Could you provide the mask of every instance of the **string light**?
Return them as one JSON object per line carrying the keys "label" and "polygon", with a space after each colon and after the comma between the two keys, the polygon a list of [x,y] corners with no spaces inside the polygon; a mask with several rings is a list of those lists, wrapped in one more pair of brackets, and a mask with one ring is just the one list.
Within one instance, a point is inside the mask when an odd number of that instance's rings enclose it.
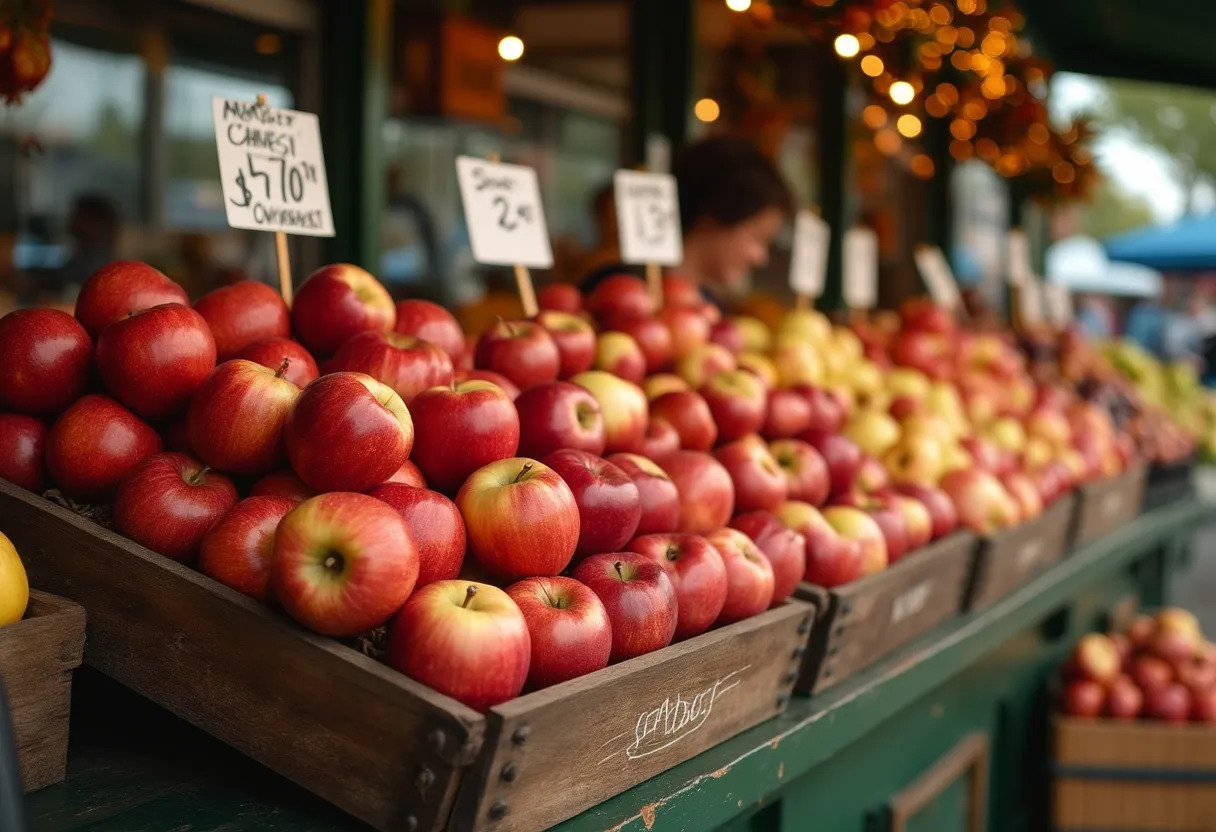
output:
{"label": "string light", "polygon": [[902,145],[902,142],[899,136],[895,131],[888,128],[884,128],[876,133],[874,139],[874,143],[879,152],[888,156],[893,156],[898,153]]}
{"label": "string light", "polygon": [[736,12],[746,12],[751,6],[751,0],[726,0],[726,5],[729,10]]}
{"label": "string light", "polygon": [[1053,178],[1057,183],[1064,184],[1070,184],[1075,181],[1075,168],[1069,163],[1065,161],[1061,161],[1052,167],[1052,174]]}
{"label": "string light", "polygon": [[876,104],[866,105],[862,112],[862,119],[864,124],[872,130],[876,130],[886,124],[888,117],[887,111],[881,106]]}
{"label": "string light", "polygon": [[834,40],[834,48],[837,54],[842,57],[849,58],[855,57],[860,52],[860,44],[857,37],[851,34],[841,34]]}
{"label": "string light", "polygon": [[906,138],[914,138],[920,134],[922,130],[922,122],[916,115],[910,114],[904,114],[899,117],[896,124],[897,129],[900,134]]}
{"label": "string light", "polygon": [[962,141],[967,141],[974,137],[976,130],[975,124],[964,119],[956,119],[950,123],[950,133],[956,139]]}
{"label": "string light", "polygon": [[866,55],[861,59],[860,66],[863,73],[871,77],[877,77],[882,74],[884,67],[882,59],[875,55]]}
{"label": "string light", "polygon": [[512,35],[502,37],[498,44],[498,53],[504,61],[513,62],[519,60],[523,55],[525,50],[524,43],[519,37]]}
{"label": "string light", "polygon": [[891,84],[889,91],[889,95],[892,101],[900,105],[906,105],[910,103],[915,96],[915,90],[911,84],[905,81],[897,81]]}
{"label": "string light", "polygon": [[922,153],[914,156],[910,161],[910,168],[914,175],[922,179],[929,179],[934,175],[935,167],[934,163],[931,157]]}
{"label": "string light", "polygon": [[971,159],[974,153],[974,149],[970,142],[956,140],[951,142],[950,147],[951,156],[957,160],[964,161]]}
{"label": "string light", "polygon": [[720,106],[714,99],[706,97],[697,101],[694,106],[694,114],[697,119],[706,123],[711,123],[717,120],[720,115]]}

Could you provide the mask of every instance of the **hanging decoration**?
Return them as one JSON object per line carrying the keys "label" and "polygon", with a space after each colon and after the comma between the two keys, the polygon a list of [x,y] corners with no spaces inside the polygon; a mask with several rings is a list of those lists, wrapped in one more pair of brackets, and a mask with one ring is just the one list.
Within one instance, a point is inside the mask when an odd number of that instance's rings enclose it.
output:
{"label": "hanging decoration", "polygon": [[33,91],[45,78],[51,67],[50,31],[53,9],[51,0],[0,0],[0,94],[9,106],[20,103],[23,94]]}

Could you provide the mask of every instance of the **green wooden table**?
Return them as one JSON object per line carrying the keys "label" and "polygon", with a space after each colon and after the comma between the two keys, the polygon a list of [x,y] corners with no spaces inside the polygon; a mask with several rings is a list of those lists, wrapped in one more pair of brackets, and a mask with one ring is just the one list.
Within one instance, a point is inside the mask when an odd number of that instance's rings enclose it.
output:
{"label": "green wooden table", "polygon": [[[1045,830],[1047,686],[1062,655],[1081,633],[1106,624],[1112,611],[1135,599],[1148,606],[1163,602],[1166,574],[1183,555],[1203,509],[1188,498],[1142,516],[1114,534],[1074,552],[1056,568],[995,607],[949,623],[866,672],[817,697],[795,700],[785,713],[568,821],[559,828],[573,832],[588,830],[873,830],[892,829],[892,804],[927,772],[946,765],[979,736],[991,748],[983,807],[991,830]],[[76,678],[68,781],[27,798],[31,830],[268,830],[361,829],[359,824],[241,755],[94,673],[82,669]],[[907,821],[906,830],[966,830],[973,801],[962,778],[952,777]]]}

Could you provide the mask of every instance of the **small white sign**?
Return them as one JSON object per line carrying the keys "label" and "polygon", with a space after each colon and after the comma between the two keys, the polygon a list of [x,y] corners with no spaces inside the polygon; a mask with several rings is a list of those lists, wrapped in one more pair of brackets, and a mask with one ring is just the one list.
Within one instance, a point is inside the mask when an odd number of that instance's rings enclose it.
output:
{"label": "small white sign", "polygon": [[316,114],[276,108],[253,102],[213,97],[213,118],[227,222],[230,227],[313,236],[335,236],[318,120]]}
{"label": "small white sign", "polygon": [[817,299],[822,293],[825,281],[830,233],[830,226],[819,216],[809,209],[798,211],[795,221],[789,279],[790,287],[796,294]]}
{"label": "small white sign", "polygon": [[1062,328],[1066,327],[1072,322],[1074,315],[1073,300],[1069,290],[1065,285],[1046,283],[1043,287],[1043,297],[1045,309],[1048,319],[1057,327]]}
{"label": "small white sign", "polygon": [[522,265],[532,268],[551,268],[553,260],[536,172],[531,167],[493,162],[478,158],[461,156],[456,159],[457,175],[474,258],[479,263],[491,265]]}
{"label": "small white sign", "polygon": [[854,227],[845,232],[842,244],[843,270],[843,296],[847,306],[853,310],[873,308],[877,302],[878,265],[879,247],[878,236],[874,230],[863,227]]}
{"label": "small white sign", "polygon": [[921,277],[934,303],[944,309],[952,311],[959,309],[962,304],[961,295],[949,264],[942,250],[936,246],[918,246],[914,253],[914,258]]}
{"label": "small white sign", "polygon": [[1009,284],[1019,286],[1033,278],[1033,272],[1030,259],[1030,249],[1029,240],[1025,232],[1020,229],[1014,228],[1007,233],[1008,279]]}
{"label": "small white sign", "polygon": [[622,260],[628,264],[653,264],[677,266],[683,262],[682,239],[676,179],[669,174],[619,170],[614,175],[614,190]]}
{"label": "small white sign", "polygon": [[1022,282],[1013,286],[1013,291],[1018,307],[1019,318],[1024,326],[1040,324],[1043,320],[1043,287],[1039,280],[1032,275],[1027,275]]}

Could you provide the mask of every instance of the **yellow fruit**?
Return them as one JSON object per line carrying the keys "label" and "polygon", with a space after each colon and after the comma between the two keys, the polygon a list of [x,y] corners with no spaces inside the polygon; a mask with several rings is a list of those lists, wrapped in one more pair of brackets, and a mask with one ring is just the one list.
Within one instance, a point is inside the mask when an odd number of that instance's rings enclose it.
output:
{"label": "yellow fruit", "polygon": [[853,331],[844,326],[834,326],[831,333],[831,349],[844,357],[845,363],[850,364],[861,361],[864,356],[864,347],[861,341]]}
{"label": "yellow fruit", "polygon": [[779,380],[781,387],[788,387],[803,383],[817,385],[822,383],[824,376],[823,362],[818,351],[811,343],[804,341],[796,341],[782,344],[775,348],[771,356],[778,373]]}
{"label": "yellow fruit", "polygon": [[22,563],[12,543],[4,534],[0,533],[0,627],[20,620],[24,614],[28,603],[29,593],[28,579]]}
{"label": "yellow fruit", "polygon": [[768,327],[760,319],[750,316],[738,316],[733,319],[739,328],[743,338],[744,350],[754,352],[763,352],[768,350],[772,343],[772,335]]}
{"label": "yellow fruit", "polygon": [[897,367],[888,372],[886,383],[892,397],[903,397],[919,401],[925,400],[928,396],[931,389],[931,382],[925,374],[917,370],[909,368]]}
{"label": "yellow fruit", "polygon": [[791,337],[805,340],[817,345],[825,346],[830,342],[832,334],[832,325],[826,316],[816,310],[790,310],[782,319],[776,331],[777,341],[781,342]]}
{"label": "yellow fruit", "polygon": [[773,388],[778,385],[779,377],[777,368],[768,357],[758,352],[745,351],[738,356],[738,367],[750,370],[763,379],[769,388]]}
{"label": "yellow fruit", "polygon": [[843,433],[868,454],[880,458],[901,439],[901,430],[898,422],[887,413],[874,410],[857,410],[846,424]]}

